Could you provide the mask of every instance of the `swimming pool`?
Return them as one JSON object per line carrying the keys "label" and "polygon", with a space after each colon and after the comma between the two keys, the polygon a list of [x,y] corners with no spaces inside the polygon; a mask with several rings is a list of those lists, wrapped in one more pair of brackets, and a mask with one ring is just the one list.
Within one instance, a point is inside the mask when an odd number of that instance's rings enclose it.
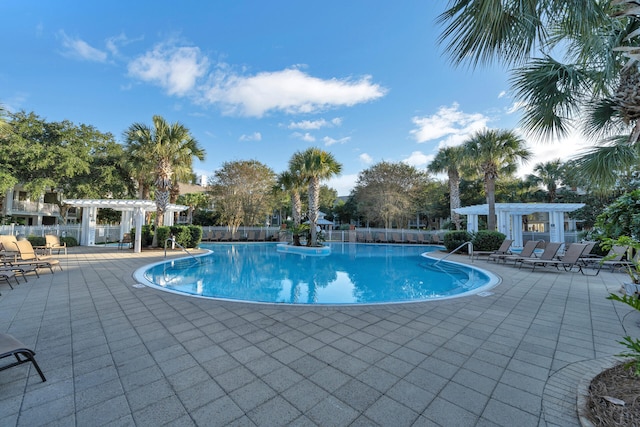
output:
{"label": "swimming pool", "polygon": [[373,304],[436,300],[473,294],[490,288],[498,284],[501,279],[487,271],[448,261],[440,262],[423,254],[440,249],[428,246],[331,243],[331,256],[318,257],[278,252],[275,243],[235,243],[231,244],[201,244],[202,248],[210,250],[210,254],[162,262],[141,268],[134,275],[138,282],[167,291],[195,296],[248,302],[302,304]]}

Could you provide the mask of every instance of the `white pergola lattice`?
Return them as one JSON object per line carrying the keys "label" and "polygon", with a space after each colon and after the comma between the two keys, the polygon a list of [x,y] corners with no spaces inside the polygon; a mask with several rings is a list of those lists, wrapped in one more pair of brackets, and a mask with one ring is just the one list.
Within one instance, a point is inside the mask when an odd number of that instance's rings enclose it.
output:
{"label": "white pergola lattice", "polygon": [[[522,216],[540,212],[544,212],[549,214],[550,235],[550,242],[564,242],[564,213],[571,212],[586,206],[582,203],[496,203],[495,208],[497,220],[497,230],[508,236],[505,238],[514,240],[513,245],[517,247],[523,247],[522,222]],[[470,206],[454,209],[456,213],[467,216],[467,231],[472,232],[478,231],[478,215],[488,215],[488,204]]]}
{"label": "white pergola lattice", "polygon": [[[62,202],[75,207],[83,207],[82,224],[81,245],[90,246],[95,245],[95,235],[97,216],[97,210],[100,208],[109,208],[122,212],[120,227],[120,240],[135,224],[135,231],[134,252],[138,253],[141,252],[141,244],[142,226],[147,211],[155,211],[156,207],[156,202],[149,200],[100,199],[67,199]],[[169,204],[164,218],[164,225],[168,226],[173,225],[173,213],[186,210],[189,206]]]}

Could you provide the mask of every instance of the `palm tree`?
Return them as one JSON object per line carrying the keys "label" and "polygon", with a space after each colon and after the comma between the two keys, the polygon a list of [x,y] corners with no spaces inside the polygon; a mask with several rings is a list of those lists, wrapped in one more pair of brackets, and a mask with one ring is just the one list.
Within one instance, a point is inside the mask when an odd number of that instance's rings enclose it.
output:
{"label": "palm tree", "polygon": [[181,171],[181,164],[186,163],[190,166],[193,157],[204,160],[204,152],[185,126],[177,122],[170,124],[161,116],[155,115],[153,119],[153,129],[142,123],[133,123],[125,133],[126,142],[128,151],[137,159],[149,159],[140,164],[140,169],[146,169],[152,164],[155,189],[156,213],[155,224],[156,228],[163,222],[163,218],[170,200],[170,193],[175,176],[176,170]]}
{"label": "palm tree", "polygon": [[555,160],[543,163],[539,163],[535,165],[533,170],[535,173],[534,177],[547,188],[548,194],[548,200],[551,204],[556,198],[557,192],[557,185],[561,178],[563,167],[562,163],[560,159]]}
{"label": "palm tree", "polygon": [[487,229],[494,232],[496,228],[495,207],[495,183],[500,174],[516,172],[518,162],[527,162],[532,153],[526,148],[524,140],[517,136],[512,131],[502,130],[487,130],[477,132],[464,144],[465,156],[483,177],[488,210]]}
{"label": "palm tree", "polygon": [[[535,0],[526,2],[497,0],[455,0],[439,18],[440,22],[446,25],[440,38],[455,65],[468,62],[474,66],[495,61],[514,67],[511,83],[517,100],[524,105],[522,123],[524,129],[540,136],[564,136],[571,130],[574,119],[583,118],[584,135],[597,139],[597,143],[592,149],[582,154],[576,164],[582,172],[603,185],[616,183],[618,171],[637,166],[640,161],[640,127],[637,122],[640,117],[640,73],[638,69],[640,16],[635,0],[625,0],[606,2],[595,0]],[[562,61],[553,57],[558,51],[564,54]]]}
{"label": "palm tree", "polygon": [[302,205],[300,193],[305,184],[298,175],[289,170],[287,170],[279,174],[277,178],[277,185],[278,189],[289,193],[292,207],[292,215],[294,226],[300,225],[302,213]]}
{"label": "palm tree", "polygon": [[460,194],[460,169],[464,162],[464,150],[461,145],[456,147],[449,147],[441,148],[433,160],[428,166],[428,170],[433,173],[439,173],[446,172],[448,176],[448,180],[450,197],[450,211],[451,219],[455,226],[456,230],[461,230],[461,224],[460,215],[453,210],[461,207]]}
{"label": "palm tree", "polygon": [[332,154],[317,148],[312,147],[302,152],[295,152],[289,163],[289,167],[290,171],[299,176],[303,181],[308,183],[309,193],[309,199],[308,214],[311,238],[309,242],[311,246],[317,246],[317,229],[316,231],[319,207],[320,185],[321,181],[328,179],[340,173],[342,169],[342,165],[338,163]]}

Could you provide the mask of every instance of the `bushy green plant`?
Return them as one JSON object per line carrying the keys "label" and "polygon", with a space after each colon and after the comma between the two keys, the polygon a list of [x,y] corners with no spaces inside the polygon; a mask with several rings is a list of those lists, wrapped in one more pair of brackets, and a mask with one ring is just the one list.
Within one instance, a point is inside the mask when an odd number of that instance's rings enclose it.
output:
{"label": "bushy green plant", "polygon": [[155,232],[157,237],[157,243],[159,247],[164,247],[166,241],[171,235],[171,228],[167,226],[158,226]]}
{"label": "bushy green plant", "polygon": [[187,228],[191,234],[191,238],[190,243],[188,247],[197,247],[200,243],[202,239],[203,231],[201,226],[193,225],[188,225]]}
{"label": "bushy green plant", "polygon": [[[626,365],[628,367],[633,367],[635,376],[640,376],[640,340],[631,338],[630,336],[625,336],[619,343],[627,347],[628,351],[617,355],[618,356],[632,358]],[[634,295],[625,295],[621,297],[615,294],[610,294],[606,299],[622,302],[630,306],[636,310],[640,311],[640,300]]]}
{"label": "bushy green plant", "polygon": [[61,244],[66,244],[67,247],[71,247],[78,246],[78,242],[76,238],[72,236],[68,236],[66,237],[61,237],[60,240]]}
{"label": "bushy green plant", "polygon": [[474,233],[472,241],[474,251],[495,251],[499,248],[506,237],[503,233],[497,231],[481,230]]}
{"label": "bushy green plant", "polygon": [[46,245],[46,241],[45,237],[41,236],[35,236],[31,235],[27,237],[27,239],[32,245],[33,246],[44,246]]}
{"label": "bushy green plant", "polygon": [[451,231],[444,234],[443,242],[448,252],[452,251],[464,243],[472,240],[472,236],[469,232],[465,231]]}

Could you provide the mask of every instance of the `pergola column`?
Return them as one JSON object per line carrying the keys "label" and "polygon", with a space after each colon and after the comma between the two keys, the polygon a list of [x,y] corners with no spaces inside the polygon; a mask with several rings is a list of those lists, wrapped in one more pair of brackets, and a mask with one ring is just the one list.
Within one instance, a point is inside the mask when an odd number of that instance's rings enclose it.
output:
{"label": "pergola column", "polygon": [[95,245],[95,235],[97,219],[97,207],[84,207],[82,215],[82,224],[81,245],[86,246],[91,246]]}
{"label": "pergola column", "polygon": [[562,243],[565,241],[564,230],[564,212],[559,211],[550,212],[549,218],[550,226],[550,242],[558,242]]}
{"label": "pergola column", "polygon": [[140,207],[135,207],[134,210],[135,235],[134,248],[134,253],[141,253],[142,226],[145,218],[145,209]]}
{"label": "pergola column", "polygon": [[478,217],[480,217],[476,214],[468,214],[467,217],[467,231],[471,233],[474,233],[478,231],[479,224],[478,221]]}

